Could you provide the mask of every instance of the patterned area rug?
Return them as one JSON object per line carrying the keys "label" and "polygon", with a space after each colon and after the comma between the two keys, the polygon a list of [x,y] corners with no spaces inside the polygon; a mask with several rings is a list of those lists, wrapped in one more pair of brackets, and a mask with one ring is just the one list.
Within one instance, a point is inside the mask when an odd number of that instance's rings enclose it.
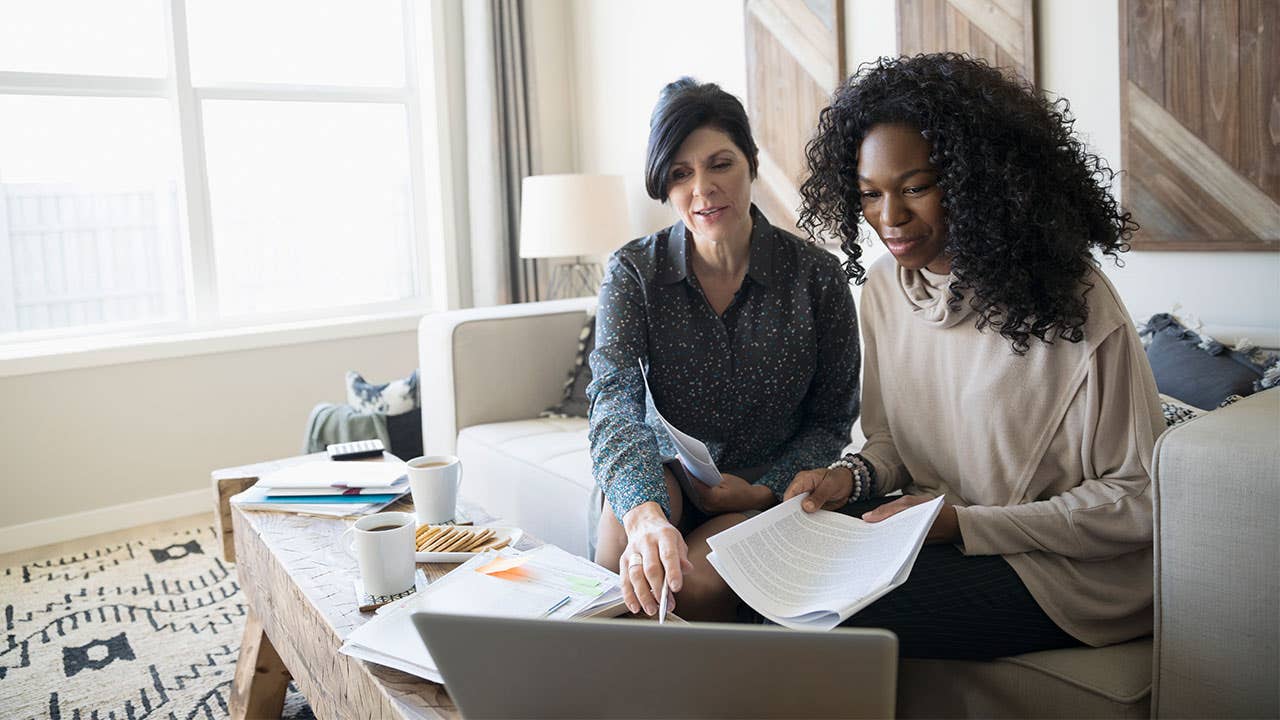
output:
{"label": "patterned area rug", "polygon": [[[0,573],[0,603],[4,608],[5,643],[0,651],[0,718],[49,718],[53,720],[114,720],[227,718],[232,679],[247,609],[232,566],[222,563],[213,527],[193,522],[191,527],[110,544],[70,556],[53,557],[4,568]],[[314,718],[305,699],[291,685],[283,718]]]}

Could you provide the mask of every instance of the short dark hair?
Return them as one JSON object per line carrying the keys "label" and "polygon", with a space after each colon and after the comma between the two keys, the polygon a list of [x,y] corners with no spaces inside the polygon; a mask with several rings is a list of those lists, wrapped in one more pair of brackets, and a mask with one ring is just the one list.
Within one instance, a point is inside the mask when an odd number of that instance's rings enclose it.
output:
{"label": "short dark hair", "polygon": [[758,149],[752,137],[747,115],[740,101],[713,83],[699,83],[687,75],[665,86],[651,115],[645,174],[646,189],[649,196],[665,203],[668,195],[670,164],[680,146],[691,133],[704,126],[712,126],[726,133],[747,158],[751,177],[756,178],[758,167]]}

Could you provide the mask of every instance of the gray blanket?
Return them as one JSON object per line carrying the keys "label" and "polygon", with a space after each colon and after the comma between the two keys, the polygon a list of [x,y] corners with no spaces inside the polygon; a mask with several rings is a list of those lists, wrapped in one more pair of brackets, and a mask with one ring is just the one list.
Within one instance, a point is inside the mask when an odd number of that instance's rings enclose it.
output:
{"label": "gray blanket", "polygon": [[380,439],[386,449],[391,450],[391,443],[387,425],[386,416],[380,413],[362,413],[348,405],[339,405],[323,403],[314,407],[309,417],[303,444],[305,453],[323,452],[329,444],[361,440]]}

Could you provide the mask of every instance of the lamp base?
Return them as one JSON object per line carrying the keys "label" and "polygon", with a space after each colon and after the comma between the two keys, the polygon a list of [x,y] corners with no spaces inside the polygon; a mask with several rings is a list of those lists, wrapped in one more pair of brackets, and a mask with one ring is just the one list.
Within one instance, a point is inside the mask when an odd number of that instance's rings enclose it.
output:
{"label": "lamp base", "polygon": [[579,258],[572,263],[560,264],[553,268],[549,284],[547,299],[560,299],[596,295],[603,278],[601,264],[592,262],[585,263]]}

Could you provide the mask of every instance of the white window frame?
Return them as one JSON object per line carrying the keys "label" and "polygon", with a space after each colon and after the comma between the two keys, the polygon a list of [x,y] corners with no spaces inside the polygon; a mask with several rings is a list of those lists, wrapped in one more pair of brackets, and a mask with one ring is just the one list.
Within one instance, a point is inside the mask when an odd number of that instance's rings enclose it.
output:
{"label": "white window frame", "polygon": [[[445,26],[446,0],[401,0],[404,43],[404,82],[401,88],[273,83],[219,83],[195,86],[191,80],[186,0],[168,0],[163,4],[167,77],[149,78],[0,71],[0,94],[160,98],[168,100],[179,135],[181,160],[180,203],[188,240],[182,248],[187,314],[183,322],[144,323],[133,329],[87,326],[39,331],[0,346],[0,377],[131,361],[411,330],[421,315],[434,309],[458,308],[457,257],[453,234],[457,224],[452,201],[452,165],[448,147],[453,125],[434,110],[447,106],[448,67]],[[418,293],[413,298],[363,305],[253,316],[229,321],[218,317],[216,269],[201,104],[206,100],[250,100],[392,104],[405,107],[410,171],[412,244]],[[424,113],[423,98],[428,99],[430,111]]]}

